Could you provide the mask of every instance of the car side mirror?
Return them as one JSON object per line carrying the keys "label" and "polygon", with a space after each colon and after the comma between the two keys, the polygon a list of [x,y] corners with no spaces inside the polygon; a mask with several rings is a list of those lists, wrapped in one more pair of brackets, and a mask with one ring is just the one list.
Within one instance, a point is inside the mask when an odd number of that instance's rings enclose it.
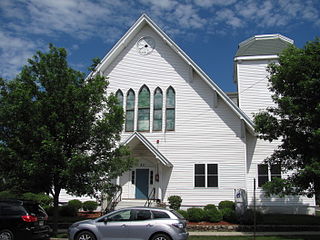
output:
{"label": "car side mirror", "polygon": [[109,221],[109,218],[107,217],[103,219],[103,222],[106,223]]}

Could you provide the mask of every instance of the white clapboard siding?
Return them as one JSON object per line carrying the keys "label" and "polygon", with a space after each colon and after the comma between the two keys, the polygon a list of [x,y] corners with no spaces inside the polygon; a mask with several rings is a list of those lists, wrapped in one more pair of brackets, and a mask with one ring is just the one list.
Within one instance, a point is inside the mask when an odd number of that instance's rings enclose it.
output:
{"label": "white clapboard siding", "polygon": [[[151,132],[143,134],[154,146],[159,139],[158,149],[173,165],[170,179],[165,191],[164,200],[171,195],[181,195],[184,205],[205,205],[209,203],[217,203],[225,199],[234,200],[233,192],[234,188],[245,188],[245,143],[240,137],[241,123],[239,119],[229,107],[222,101],[218,99],[218,105],[214,108],[214,91],[194,73],[194,79],[190,82],[190,70],[188,65],[156,34],[148,27],[144,27],[133,39],[119,56],[109,66],[103,73],[109,77],[110,85],[107,92],[115,92],[120,88],[126,97],[127,92],[131,87],[135,92],[136,98],[142,85],[146,84],[149,88],[152,96],[156,87],[160,87],[164,94],[169,86],[173,87],[176,93],[176,129],[172,132]],[[219,188],[194,188],[194,163],[217,163],[219,171]],[[156,40],[156,48],[151,54],[143,56],[138,53],[135,44],[139,38],[146,35],[151,36]],[[131,134],[123,133],[123,141]]]}
{"label": "white clapboard siding", "polygon": [[269,106],[273,106],[274,104],[271,97],[271,93],[268,88],[268,73],[266,69],[268,64],[269,64],[269,60],[253,60],[249,61],[243,61],[237,62],[238,89],[239,97],[239,106],[252,120],[253,116],[253,113],[257,113],[262,110]]}

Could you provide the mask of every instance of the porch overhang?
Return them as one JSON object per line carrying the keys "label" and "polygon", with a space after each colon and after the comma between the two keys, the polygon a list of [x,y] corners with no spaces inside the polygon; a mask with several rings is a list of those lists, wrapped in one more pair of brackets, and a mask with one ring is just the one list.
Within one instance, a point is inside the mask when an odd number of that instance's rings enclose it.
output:
{"label": "porch overhang", "polygon": [[136,141],[140,142],[157,158],[164,166],[172,168],[173,166],[169,160],[164,156],[161,153],[148,139],[138,132],[134,132],[133,134],[126,139],[123,143],[123,145],[129,145],[130,143],[134,143],[134,141]]}

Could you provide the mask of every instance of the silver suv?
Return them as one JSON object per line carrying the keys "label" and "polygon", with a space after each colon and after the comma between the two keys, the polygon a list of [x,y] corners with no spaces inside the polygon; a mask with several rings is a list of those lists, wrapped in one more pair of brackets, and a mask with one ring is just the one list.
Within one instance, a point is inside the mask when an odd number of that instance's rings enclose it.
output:
{"label": "silver suv", "polygon": [[68,230],[69,240],[95,240],[132,239],[139,240],[137,239],[152,240],[184,240],[188,238],[188,233],[186,230],[186,220],[178,213],[173,210],[168,210],[160,208],[134,207],[132,208],[126,208],[115,211],[96,219],[88,220],[77,222],[71,225]]}

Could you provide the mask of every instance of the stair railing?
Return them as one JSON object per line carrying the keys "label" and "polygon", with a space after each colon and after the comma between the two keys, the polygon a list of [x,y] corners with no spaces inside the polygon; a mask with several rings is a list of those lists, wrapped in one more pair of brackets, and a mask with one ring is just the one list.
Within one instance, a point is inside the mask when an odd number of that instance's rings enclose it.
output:
{"label": "stair railing", "polygon": [[155,191],[156,193],[155,189],[156,190],[154,187],[148,196],[147,200],[144,205],[145,206],[150,207],[152,201],[157,201],[159,200],[155,198]]}
{"label": "stair railing", "polygon": [[120,201],[121,201],[122,191],[122,187],[119,187],[118,189],[108,203],[108,204],[105,210],[105,213],[107,213],[111,212],[115,210],[115,208]]}

